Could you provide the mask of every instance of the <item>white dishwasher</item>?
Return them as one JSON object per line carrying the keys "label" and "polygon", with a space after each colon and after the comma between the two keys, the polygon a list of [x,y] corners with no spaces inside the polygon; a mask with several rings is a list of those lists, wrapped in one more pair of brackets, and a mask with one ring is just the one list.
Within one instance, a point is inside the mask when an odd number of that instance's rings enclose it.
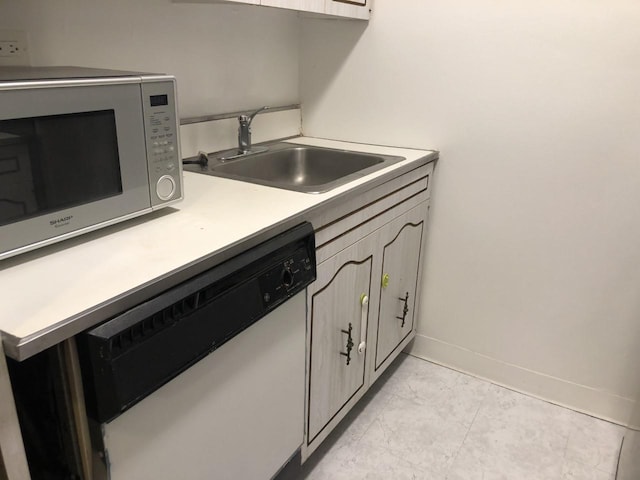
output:
{"label": "white dishwasher", "polygon": [[300,447],[303,440],[304,376],[305,366],[305,287],[315,279],[315,248],[312,226],[306,223],[271,239],[196,277],[86,332],[78,340],[88,412],[93,424],[94,476],[116,480],[149,479],[266,480],[272,478]]}

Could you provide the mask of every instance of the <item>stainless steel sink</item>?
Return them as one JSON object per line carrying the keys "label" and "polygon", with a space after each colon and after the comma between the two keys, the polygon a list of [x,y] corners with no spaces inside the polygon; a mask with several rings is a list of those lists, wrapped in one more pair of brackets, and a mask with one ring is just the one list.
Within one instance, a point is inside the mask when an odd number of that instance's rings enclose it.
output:
{"label": "stainless steel sink", "polygon": [[378,155],[358,152],[284,143],[271,144],[267,152],[246,155],[232,160],[222,162],[213,160],[205,167],[184,167],[188,170],[280,188],[308,193],[319,193],[327,191],[392,164],[402,161],[405,157]]}

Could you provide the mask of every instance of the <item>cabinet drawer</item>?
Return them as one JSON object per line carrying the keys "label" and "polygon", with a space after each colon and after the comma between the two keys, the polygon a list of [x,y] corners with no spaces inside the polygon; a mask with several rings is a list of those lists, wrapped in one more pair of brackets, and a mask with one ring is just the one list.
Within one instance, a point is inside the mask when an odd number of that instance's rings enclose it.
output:
{"label": "cabinet drawer", "polygon": [[335,235],[321,246],[317,247],[316,255],[318,263],[323,261],[367,235],[377,230],[397,217],[405,213],[419,205],[428,201],[423,191],[411,197],[399,204],[395,204],[376,215],[369,216],[363,215],[356,219],[348,219],[348,222],[354,223],[354,227],[339,234]]}
{"label": "cabinet drawer", "polygon": [[331,209],[311,219],[316,232],[316,245],[320,247],[351,230],[382,215],[387,214],[384,218],[378,220],[378,227],[393,218],[394,214],[389,215],[388,212],[397,205],[413,198],[414,205],[429,198],[431,191],[431,178],[433,171],[433,163],[421,167],[364,193],[360,196]]}

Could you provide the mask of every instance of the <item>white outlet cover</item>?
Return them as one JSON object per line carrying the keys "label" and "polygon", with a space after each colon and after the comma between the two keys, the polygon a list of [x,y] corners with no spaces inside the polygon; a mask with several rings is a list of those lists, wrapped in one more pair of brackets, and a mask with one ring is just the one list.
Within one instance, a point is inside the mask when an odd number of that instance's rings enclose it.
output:
{"label": "white outlet cover", "polygon": [[17,30],[0,29],[0,42],[14,42],[19,46],[20,54],[12,56],[0,56],[0,66],[28,66],[31,64],[27,39],[27,35],[25,31]]}

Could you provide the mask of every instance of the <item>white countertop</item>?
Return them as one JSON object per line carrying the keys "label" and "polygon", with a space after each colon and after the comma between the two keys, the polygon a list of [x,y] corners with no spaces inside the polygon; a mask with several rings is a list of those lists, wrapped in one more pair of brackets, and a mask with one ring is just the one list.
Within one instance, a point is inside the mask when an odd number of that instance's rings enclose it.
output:
{"label": "white countertop", "polygon": [[296,143],[346,149],[381,154],[404,156],[406,160],[322,194],[306,194],[188,172],[184,174],[185,199],[176,205],[148,215],[12,258],[0,262],[0,290],[3,296],[0,317],[0,326],[7,355],[16,356],[16,349],[26,343],[40,343],[29,350],[28,356],[52,344],[44,338],[54,330],[62,330],[67,338],[90,326],[81,320],[119,298],[197,263],[247,241],[335,197],[433,153],[428,151],[355,144],[312,138],[301,137],[290,140]]}

